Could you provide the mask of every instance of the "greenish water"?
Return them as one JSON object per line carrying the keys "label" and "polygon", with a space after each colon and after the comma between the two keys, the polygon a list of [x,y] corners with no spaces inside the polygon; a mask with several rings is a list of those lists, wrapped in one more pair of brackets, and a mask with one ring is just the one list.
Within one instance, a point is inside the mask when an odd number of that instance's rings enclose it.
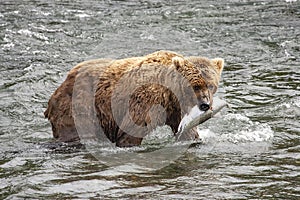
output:
{"label": "greenish water", "polygon": [[[0,199],[108,199],[112,198],[131,199],[299,199],[300,183],[300,61],[300,2],[272,1],[240,1],[236,0],[224,1],[134,1],[12,1],[2,0],[0,7],[0,178]],[[117,58],[144,55],[161,49],[170,50],[189,56],[194,55],[225,58],[226,63],[217,95],[225,99],[232,107],[221,112],[221,117],[210,120],[200,127],[204,144],[191,147],[169,165],[157,170],[146,170],[136,169],[129,165],[121,165],[109,166],[100,161],[88,149],[61,148],[54,150],[39,145],[52,139],[50,123],[42,116],[48,100],[53,91],[61,84],[69,70],[78,63],[85,60],[104,57]],[[99,151],[108,152],[110,156],[117,156],[120,150],[104,149]],[[167,134],[169,129],[163,128],[158,130],[157,136]],[[143,148],[147,150],[147,144]]]}

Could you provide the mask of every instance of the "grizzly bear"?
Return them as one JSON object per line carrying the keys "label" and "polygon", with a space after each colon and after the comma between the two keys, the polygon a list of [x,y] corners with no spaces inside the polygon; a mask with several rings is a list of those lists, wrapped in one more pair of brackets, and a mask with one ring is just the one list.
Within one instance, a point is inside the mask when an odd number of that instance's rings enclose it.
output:
{"label": "grizzly bear", "polygon": [[[109,141],[120,147],[127,147],[140,145],[144,137],[151,132],[154,128],[165,124],[170,126],[175,135],[182,118],[196,105],[203,111],[210,109],[212,105],[213,95],[217,89],[223,68],[224,62],[222,58],[210,59],[199,57],[185,57],[177,53],[166,51],[160,51],[141,57],[135,57],[117,60],[103,59],[90,60],[77,65],[69,72],[66,79],[51,96],[44,114],[51,123],[54,138],[58,141],[63,142],[79,141],[84,134],[99,138],[97,134],[102,131]],[[198,139],[198,132],[193,129],[184,135],[181,139]]]}

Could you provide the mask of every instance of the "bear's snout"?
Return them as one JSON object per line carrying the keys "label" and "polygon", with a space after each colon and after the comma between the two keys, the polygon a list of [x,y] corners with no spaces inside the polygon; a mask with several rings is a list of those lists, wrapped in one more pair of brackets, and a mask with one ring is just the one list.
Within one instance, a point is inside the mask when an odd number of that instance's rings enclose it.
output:
{"label": "bear's snout", "polygon": [[202,102],[200,103],[199,104],[199,108],[201,111],[205,111],[209,110],[210,106],[208,103]]}
{"label": "bear's snout", "polygon": [[201,91],[199,95],[198,93],[198,106],[201,111],[205,111],[209,110],[212,104],[212,97],[211,93],[207,90],[203,90],[205,91]]}

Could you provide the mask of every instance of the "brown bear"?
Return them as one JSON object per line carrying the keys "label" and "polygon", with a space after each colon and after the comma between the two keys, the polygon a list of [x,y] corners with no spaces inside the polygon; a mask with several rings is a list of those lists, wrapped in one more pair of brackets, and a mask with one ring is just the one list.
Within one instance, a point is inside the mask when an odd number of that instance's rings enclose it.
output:
{"label": "brown bear", "polygon": [[[80,141],[83,132],[92,137],[97,136],[97,132],[102,132],[113,143],[120,147],[126,147],[140,145],[144,137],[156,127],[165,124],[170,126],[175,135],[182,118],[193,106],[198,105],[200,110],[205,111],[211,108],[213,96],[217,89],[223,68],[224,62],[222,58],[210,59],[199,57],[184,57],[176,53],[167,51],[160,51],[141,57],[135,57],[117,60],[103,59],[92,60],[81,63],[74,67],[68,74],[66,79],[52,95],[48,103],[48,107],[44,114],[51,123],[54,138],[58,141],[65,142]],[[198,133],[193,129],[181,139],[198,139]]]}

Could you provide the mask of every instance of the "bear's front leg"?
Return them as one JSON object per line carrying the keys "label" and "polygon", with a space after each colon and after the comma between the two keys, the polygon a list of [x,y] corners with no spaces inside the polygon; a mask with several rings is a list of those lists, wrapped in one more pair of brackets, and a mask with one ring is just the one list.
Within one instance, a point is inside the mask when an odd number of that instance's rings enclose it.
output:
{"label": "bear's front leg", "polygon": [[123,118],[122,122],[119,127],[116,138],[116,146],[121,147],[127,147],[138,146],[142,143],[143,138],[146,134],[145,126],[141,126],[144,117],[142,116],[139,117],[139,121],[137,121],[136,117],[133,117],[133,121],[128,111]]}
{"label": "bear's front leg", "polygon": [[128,147],[139,146],[141,143],[143,139],[144,138],[136,137],[132,136],[126,133],[120,129],[118,132],[118,136],[121,136],[119,137],[118,137],[116,142],[116,146],[121,147]]}

